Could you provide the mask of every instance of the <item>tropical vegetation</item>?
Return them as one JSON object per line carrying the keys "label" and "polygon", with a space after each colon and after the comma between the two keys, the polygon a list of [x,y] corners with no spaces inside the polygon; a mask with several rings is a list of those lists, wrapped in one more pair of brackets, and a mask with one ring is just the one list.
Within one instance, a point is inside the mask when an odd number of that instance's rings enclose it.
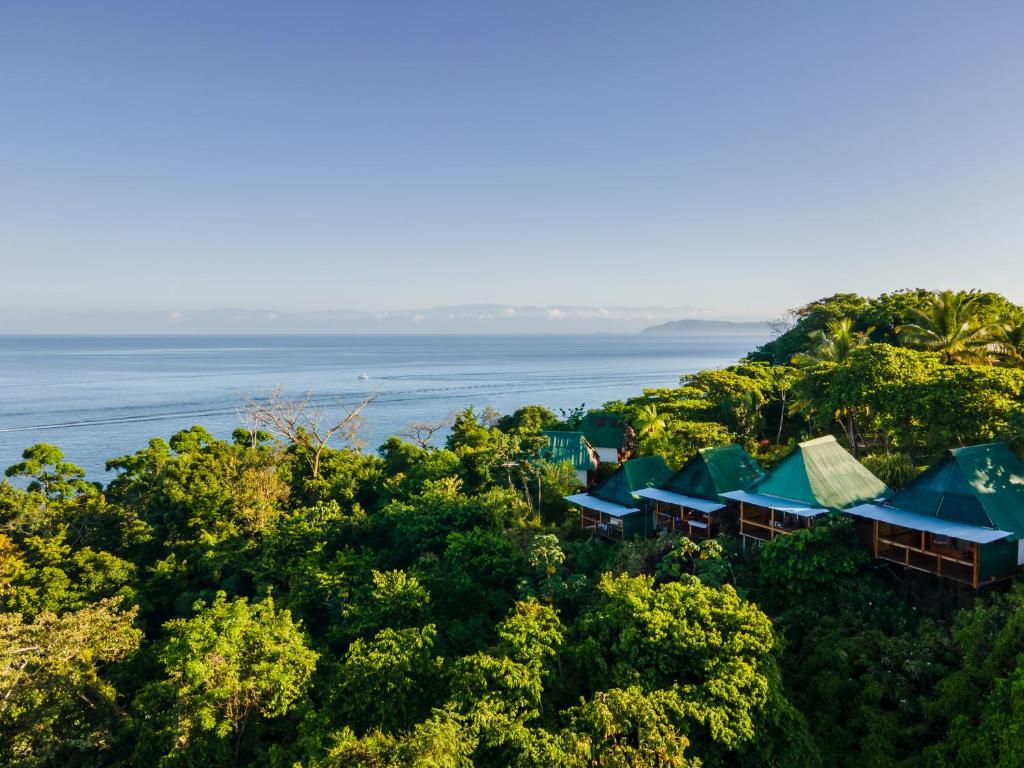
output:
{"label": "tropical vegetation", "polygon": [[[0,484],[0,764],[15,766],[424,766],[691,766],[1017,766],[1024,729],[1024,585],[968,598],[922,580],[909,585],[872,564],[841,517],[744,552],[729,535],[700,546],[674,535],[614,544],[582,536],[562,496],[576,490],[573,468],[543,460],[544,429],[575,429],[585,409],[559,415],[535,405],[505,415],[468,409],[449,422],[426,422],[370,452],[358,450],[359,413],[331,420],[276,392],[257,402],[252,421],[225,440],[194,426],[108,462],[109,479],[96,483],[54,445],[32,445]],[[795,310],[785,331],[732,367],[683,375],[678,386],[603,405],[633,425],[636,454],[659,454],[676,467],[699,448],[738,441],[769,467],[800,438],[832,431],[883,480],[897,488],[948,447],[1002,438],[1020,451],[1024,425],[1024,379],[1020,339],[1024,311],[996,294],[905,291],[870,299],[842,293]]]}

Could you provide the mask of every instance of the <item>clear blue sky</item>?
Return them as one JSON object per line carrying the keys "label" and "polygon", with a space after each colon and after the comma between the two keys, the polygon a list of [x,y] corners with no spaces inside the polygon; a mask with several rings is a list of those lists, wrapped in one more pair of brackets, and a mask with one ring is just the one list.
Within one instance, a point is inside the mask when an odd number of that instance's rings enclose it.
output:
{"label": "clear blue sky", "polygon": [[909,286],[993,288],[1024,301],[1024,6],[1016,2],[372,2],[12,2],[0,5],[0,253],[6,309],[200,309],[227,305],[275,309],[406,308],[452,303],[686,305],[769,314],[837,289],[872,293]]}

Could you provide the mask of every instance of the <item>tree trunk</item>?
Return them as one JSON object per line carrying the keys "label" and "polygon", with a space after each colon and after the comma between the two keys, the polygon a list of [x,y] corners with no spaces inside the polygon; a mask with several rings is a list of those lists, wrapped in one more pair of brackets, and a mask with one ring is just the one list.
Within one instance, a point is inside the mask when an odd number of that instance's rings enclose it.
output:
{"label": "tree trunk", "polygon": [[781,407],[776,440],[776,445],[780,444],[781,440],[781,436],[783,429],[786,410],[786,396],[784,393],[781,397]]}

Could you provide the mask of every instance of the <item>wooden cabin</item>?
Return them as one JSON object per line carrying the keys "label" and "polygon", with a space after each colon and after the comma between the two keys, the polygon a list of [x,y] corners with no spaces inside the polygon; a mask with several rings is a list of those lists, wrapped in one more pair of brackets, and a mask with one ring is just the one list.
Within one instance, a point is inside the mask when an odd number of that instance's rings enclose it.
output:
{"label": "wooden cabin", "polygon": [[727,445],[702,450],[688,460],[684,466],[660,486],[640,490],[636,493],[653,509],[655,527],[669,531],[682,533],[692,539],[700,541],[715,537],[720,529],[720,514],[726,509],[729,502],[722,494],[748,487],[764,474],[754,459],[739,445]]}
{"label": "wooden cabin", "polygon": [[547,438],[548,444],[539,451],[541,457],[550,463],[570,463],[573,467],[580,486],[588,488],[592,485],[596,471],[600,461],[598,453],[587,440],[583,432],[561,431],[544,431],[540,433]]}
{"label": "wooden cabin", "polygon": [[582,493],[563,497],[580,508],[580,527],[583,532],[618,541],[650,535],[654,531],[653,512],[645,508],[636,491],[656,486],[664,482],[672,473],[660,456],[647,456],[626,461],[603,483],[589,493]]}
{"label": "wooden cabin", "polygon": [[743,490],[725,492],[721,496],[739,503],[739,531],[744,538],[756,541],[769,541],[780,535],[787,535],[802,528],[811,527],[818,516],[888,497],[892,492],[829,435],[800,443],[771,471]]}
{"label": "wooden cabin", "polygon": [[950,450],[937,462],[884,503],[867,503],[850,508],[846,512],[856,518],[861,541],[877,559],[897,564],[909,570],[922,571],[975,588],[1014,577],[1024,563],[1024,465],[1005,443],[992,443]]}
{"label": "wooden cabin", "polygon": [[590,411],[583,419],[579,427],[589,443],[596,451],[601,462],[610,463],[621,463],[629,459],[632,453],[635,434],[631,426],[620,415],[602,411]]}

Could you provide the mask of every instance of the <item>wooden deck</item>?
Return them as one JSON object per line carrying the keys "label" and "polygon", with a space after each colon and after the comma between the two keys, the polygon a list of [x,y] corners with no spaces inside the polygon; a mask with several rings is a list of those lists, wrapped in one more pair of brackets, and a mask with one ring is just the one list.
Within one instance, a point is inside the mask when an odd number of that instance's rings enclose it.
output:
{"label": "wooden deck", "polygon": [[930,533],[900,527],[875,520],[872,524],[872,549],[875,558],[901,565],[908,569],[929,573],[977,588],[979,584],[980,549],[978,543],[940,540]]}
{"label": "wooden deck", "polygon": [[672,532],[679,532],[694,540],[702,541],[712,538],[717,535],[717,525],[714,514],[703,513],[686,507],[659,502],[654,502],[656,527],[663,528]]}
{"label": "wooden deck", "polygon": [[769,541],[780,535],[789,535],[798,530],[811,527],[813,523],[813,517],[805,517],[779,512],[773,509],[740,502],[739,507],[739,530],[741,535],[750,538],[761,541]]}

